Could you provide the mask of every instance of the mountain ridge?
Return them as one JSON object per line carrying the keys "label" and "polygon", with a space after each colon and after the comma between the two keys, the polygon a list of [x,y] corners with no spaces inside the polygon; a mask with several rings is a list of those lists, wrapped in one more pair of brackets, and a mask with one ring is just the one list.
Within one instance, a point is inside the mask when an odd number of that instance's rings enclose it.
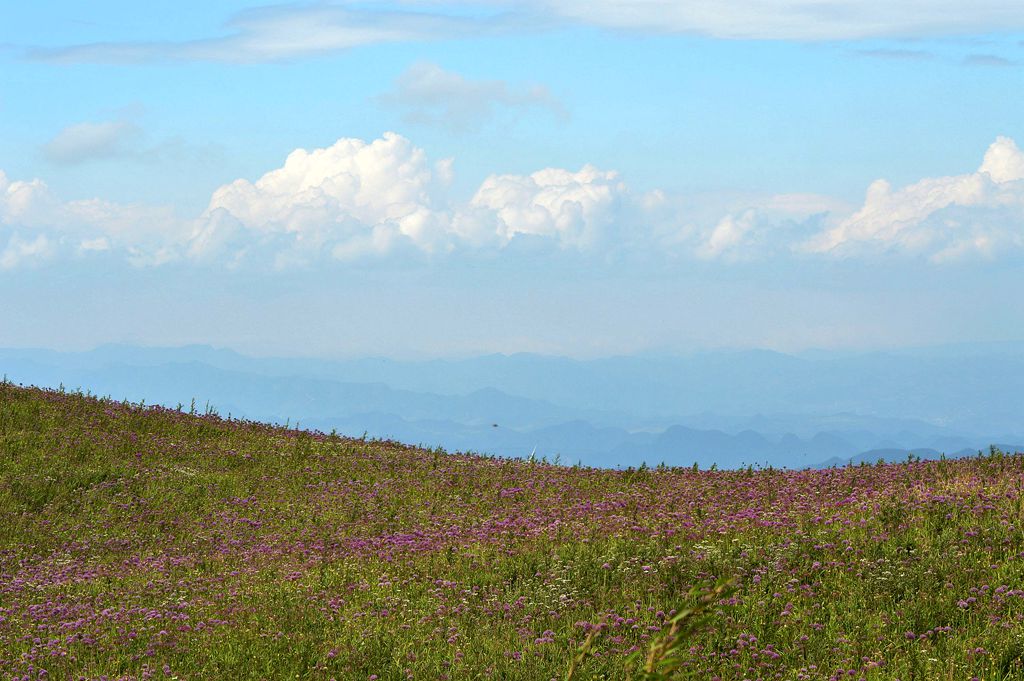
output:
{"label": "mountain ridge", "polygon": [[[519,456],[534,452],[611,467],[662,463],[727,467],[758,464],[807,468],[829,460],[847,461],[879,449],[955,451],[984,449],[991,442],[1024,441],[1012,428],[968,429],[948,425],[938,410],[927,420],[895,410],[883,415],[831,404],[807,411],[806,399],[761,388],[761,403],[737,391],[737,386],[785,381],[790,372],[805,373],[808,366],[831,366],[832,360],[809,360],[771,351],[716,351],[680,357],[613,357],[590,361],[528,354],[493,355],[457,360],[404,361],[381,358],[338,360],[251,357],[226,349],[194,344],[170,349],[111,344],[84,352],[0,348],[0,372],[17,381],[49,386],[82,387],[101,394],[174,406],[193,399],[239,417],[304,424],[314,428],[400,439],[419,444]],[[649,405],[655,398],[627,400],[648,381],[653,395],[686,390],[718,395],[692,412]],[[875,354],[853,360],[856,373],[832,378],[855,396],[866,391],[854,378],[873,375],[865,364],[875,363],[887,370],[899,359]],[[555,387],[532,386],[532,395],[509,390],[529,383],[532,376]],[[1011,346],[1006,373],[1013,377],[1017,359]],[[944,359],[930,357],[919,360],[933,368]],[[974,377],[969,383],[987,389],[986,381]],[[1015,416],[1024,410],[1005,398]],[[622,390],[610,404],[601,397]],[[988,366],[1001,360],[989,355],[982,363]],[[971,368],[978,359],[957,359]],[[965,412],[984,410],[977,403]],[[675,407],[688,402],[676,397]],[[972,399],[968,389],[961,399]]]}

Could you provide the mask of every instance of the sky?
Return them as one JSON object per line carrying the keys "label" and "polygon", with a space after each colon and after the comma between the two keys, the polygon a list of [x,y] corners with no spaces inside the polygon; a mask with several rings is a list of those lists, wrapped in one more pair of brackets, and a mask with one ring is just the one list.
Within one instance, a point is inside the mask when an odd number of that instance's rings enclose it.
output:
{"label": "sky", "polygon": [[494,0],[255,4],[248,2],[138,3],[93,1],[12,4],[0,25],[0,346],[84,349],[112,341],[162,346],[204,342],[259,355],[436,357],[524,351],[582,357],[719,348],[869,349],[1024,338],[1024,5],[1016,1],[716,0],[675,3],[656,0]]}

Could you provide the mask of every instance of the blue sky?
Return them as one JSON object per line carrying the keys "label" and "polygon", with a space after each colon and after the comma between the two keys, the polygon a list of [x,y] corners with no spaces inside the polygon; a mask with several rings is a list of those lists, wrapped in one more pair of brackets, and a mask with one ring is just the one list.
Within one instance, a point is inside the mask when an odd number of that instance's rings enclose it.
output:
{"label": "blue sky", "polygon": [[179,3],[26,3],[6,10],[0,42],[0,344],[74,348],[118,340],[160,345],[203,341],[256,353],[427,356],[523,350],[582,356],[713,347],[856,348],[1024,338],[1024,152],[1024,6],[1003,0],[886,3],[869,0],[661,3],[650,0],[257,4],[213,1],[182,12]]}

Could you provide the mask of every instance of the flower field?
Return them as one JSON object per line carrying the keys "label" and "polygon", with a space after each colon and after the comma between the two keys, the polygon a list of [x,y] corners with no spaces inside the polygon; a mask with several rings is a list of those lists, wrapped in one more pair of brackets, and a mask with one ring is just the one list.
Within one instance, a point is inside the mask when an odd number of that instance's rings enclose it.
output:
{"label": "flower field", "polygon": [[[552,679],[640,679],[652,644],[677,668],[672,679],[1024,679],[1024,457],[994,453],[973,459],[851,467],[818,471],[650,469],[609,471],[453,454],[379,441],[365,441],[3,384],[0,388],[0,679]],[[712,598],[694,630],[674,636],[672,620],[723,579],[731,585]]]}

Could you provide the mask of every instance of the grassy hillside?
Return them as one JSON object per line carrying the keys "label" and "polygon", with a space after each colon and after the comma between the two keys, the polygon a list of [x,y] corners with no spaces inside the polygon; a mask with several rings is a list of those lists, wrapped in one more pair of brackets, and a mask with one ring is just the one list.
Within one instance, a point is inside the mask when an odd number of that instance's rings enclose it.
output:
{"label": "grassy hillside", "polygon": [[[639,677],[643,660],[628,656],[665,643],[676,611],[694,605],[690,591],[732,578],[736,591],[713,598],[705,627],[671,645],[666,659],[682,663],[678,677],[734,679],[1024,679],[1024,536],[1021,531],[1024,458],[996,455],[976,459],[803,471],[593,470],[447,454],[383,442],[354,440],[4,385],[0,389],[0,678],[108,679],[563,679],[576,657],[573,679]],[[590,633],[587,655],[576,653]]]}

